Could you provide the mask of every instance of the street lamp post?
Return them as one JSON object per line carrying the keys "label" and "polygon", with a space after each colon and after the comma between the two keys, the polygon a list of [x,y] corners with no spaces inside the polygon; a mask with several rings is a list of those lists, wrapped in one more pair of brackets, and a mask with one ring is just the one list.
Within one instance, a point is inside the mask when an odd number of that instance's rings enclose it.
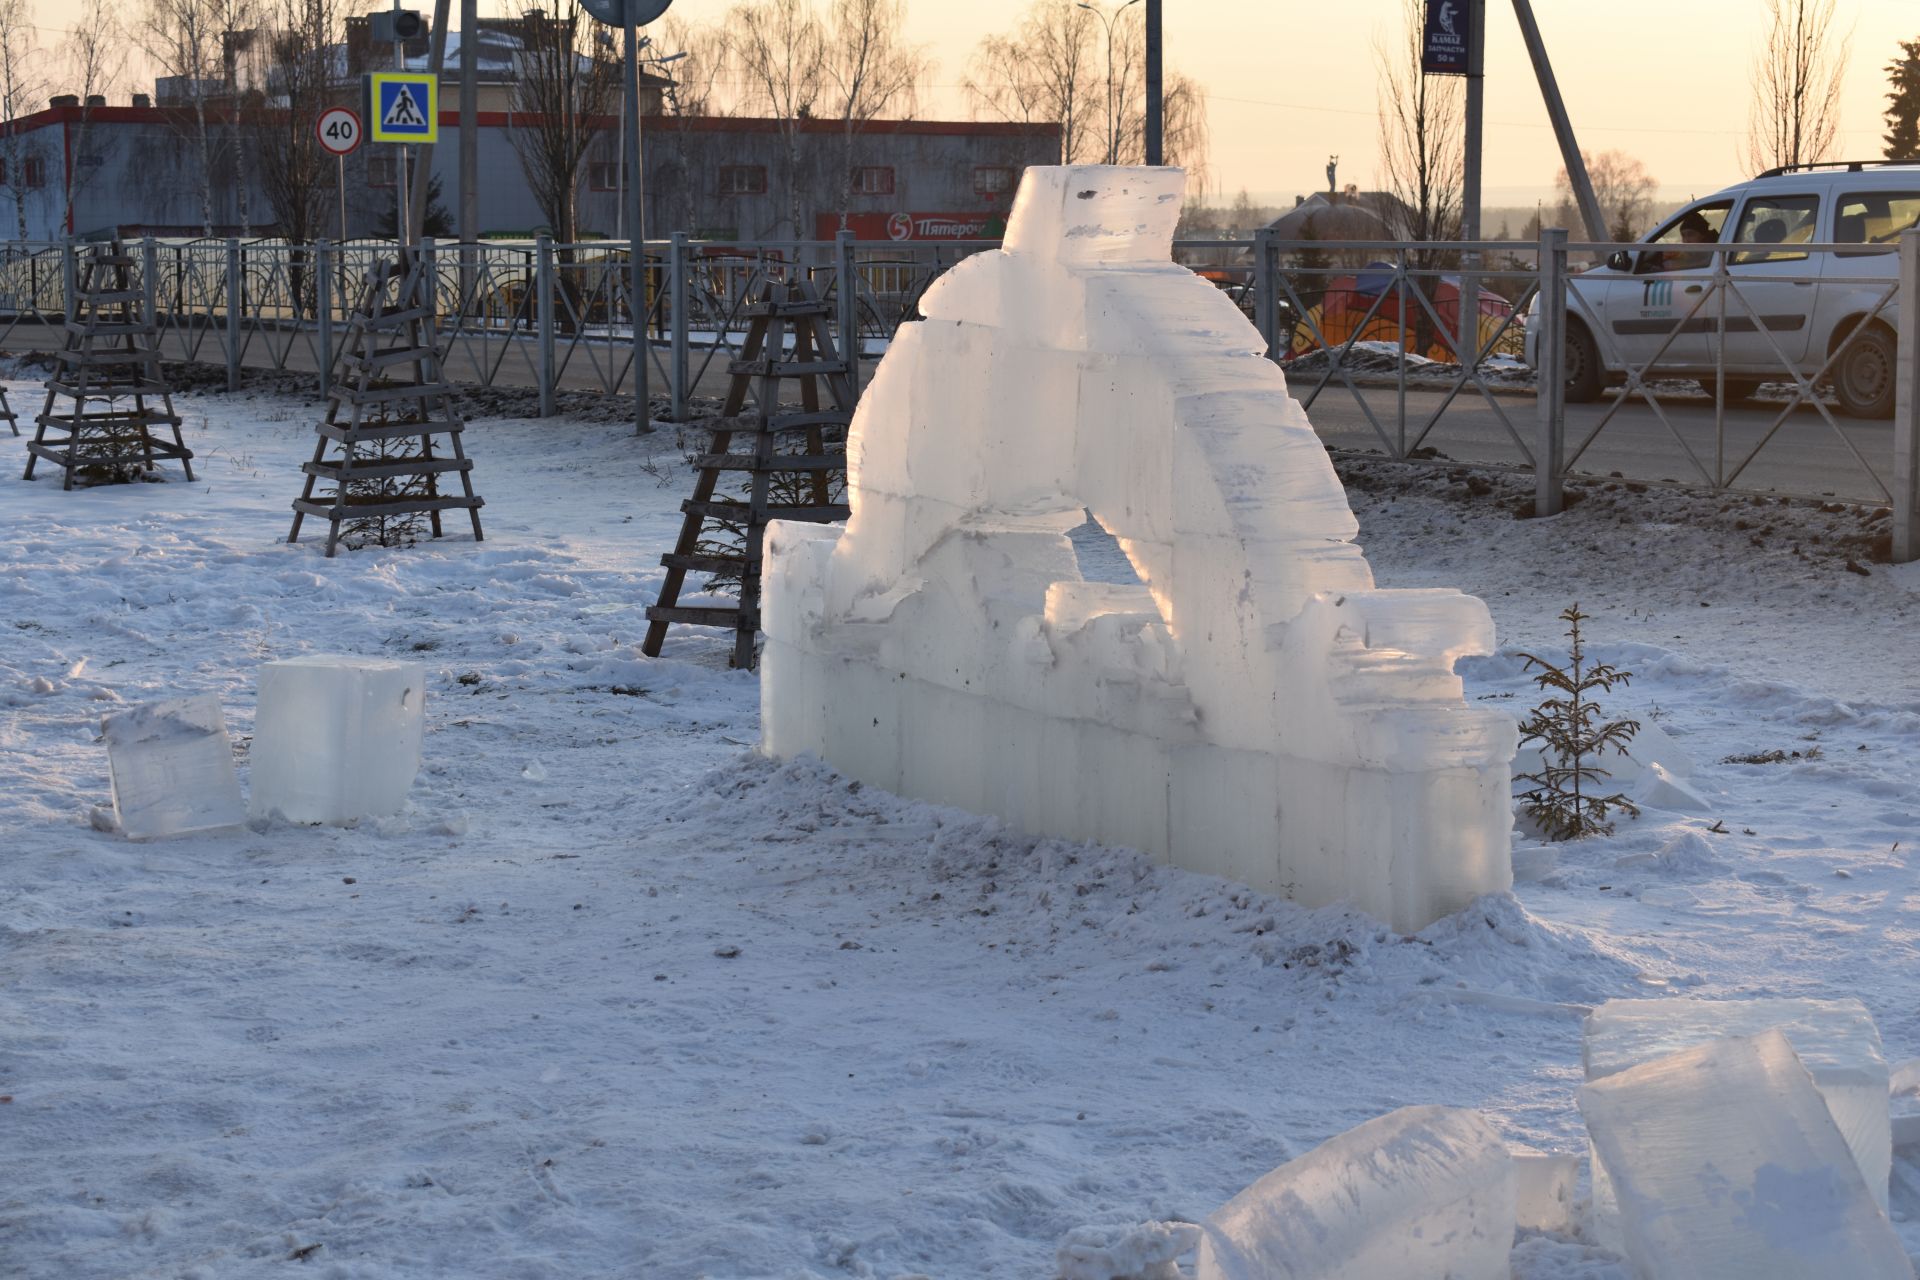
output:
{"label": "street lamp post", "polygon": [[1122,12],[1141,0],[1126,0],[1109,14],[1104,14],[1096,5],[1082,1],[1076,7],[1092,12],[1102,19],[1106,36],[1107,71],[1106,75],[1107,143],[1105,164],[1118,164],[1119,125],[1116,115],[1116,97],[1114,81],[1113,46],[1113,25]]}

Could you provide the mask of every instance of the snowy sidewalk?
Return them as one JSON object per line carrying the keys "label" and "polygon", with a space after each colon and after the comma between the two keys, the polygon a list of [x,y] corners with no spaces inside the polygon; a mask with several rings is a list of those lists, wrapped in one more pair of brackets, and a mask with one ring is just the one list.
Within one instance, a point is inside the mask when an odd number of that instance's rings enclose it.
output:
{"label": "snowy sidewalk", "polygon": [[[1263,1172],[1353,1124],[1412,1101],[1486,1108],[1511,1137],[1563,1151],[1578,1147],[1579,1007],[1618,995],[1859,995],[1877,1016],[1892,1059],[1920,1054],[1919,881],[1911,854],[1920,838],[1920,681],[1911,658],[1920,580],[1876,566],[1866,578],[1724,530],[1678,524],[1688,498],[1595,498],[1555,522],[1516,522],[1434,480],[1355,493],[1368,553],[1388,586],[1454,585],[1486,596],[1510,650],[1558,644],[1554,612],[1578,597],[1604,653],[1637,673],[1622,710],[1650,715],[1692,754],[1714,814],[1649,813],[1613,838],[1566,848],[1544,877],[1408,940],[1343,911],[1309,912],[1116,851],[1027,839],[982,819],[859,790],[818,767],[758,760],[755,677],[725,669],[723,639],[677,630],[657,663],[636,650],[688,479],[669,441],[636,442],[618,426],[488,420],[470,432],[489,538],[324,559],[282,541],[314,410],[291,400],[184,398],[203,481],[65,493],[18,481],[19,442],[0,440],[0,1026],[0,1273],[37,1277],[255,1277],[293,1256],[336,1277],[1044,1277],[1058,1238],[1080,1223],[1202,1216]],[[412,658],[429,670],[427,762],[406,815],[347,830],[284,827],[135,846],[88,825],[107,795],[101,712],[166,693],[217,692],[244,746],[260,660],[328,649]],[[1624,1277],[1625,1269],[1586,1245],[1536,1236],[1519,1252],[1521,1277]],[[1468,693],[1518,706],[1530,689],[1508,655],[1471,666]],[[1896,1159],[1894,1213],[1911,1250],[1920,1168]],[[1773,748],[1803,753],[1772,765],[1718,763]]]}

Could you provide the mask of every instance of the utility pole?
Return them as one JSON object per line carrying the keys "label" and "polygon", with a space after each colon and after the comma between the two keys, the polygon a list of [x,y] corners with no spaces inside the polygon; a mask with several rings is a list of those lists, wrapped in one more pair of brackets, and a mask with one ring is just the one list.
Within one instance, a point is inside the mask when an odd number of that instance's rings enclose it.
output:
{"label": "utility pole", "polygon": [[1556,137],[1574,196],[1591,240],[1601,243],[1609,239],[1609,234],[1561,97],[1531,5],[1530,0],[1513,0],[1515,11]]}
{"label": "utility pole", "polygon": [[471,295],[476,263],[475,245],[479,235],[477,192],[477,104],[478,0],[461,0],[461,15],[459,135],[459,237],[462,243],[462,297]]}
{"label": "utility pole", "polygon": [[632,328],[632,360],[636,434],[650,433],[650,377],[646,324],[648,308],[643,211],[643,189],[639,67],[638,0],[626,0],[622,6],[624,99],[622,165],[626,171],[624,184],[625,226],[629,240],[629,309]]}
{"label": "utility pole", "polygon": [[1162,0],[1146,0],[1145,66],[1146,84],[1145,163],[1150,166],[1163,165],[1163,89]]}
{"label": "utility pole", "polygon": [[[1468,14],[1466,90],[1466,133],[1463,163],[1461,240],[1470,243],[1481,240],[1482,156],[1484,112],[1484,61],[1486,0],[1468,0]],[[1478,279],[1470,270],[1479,265],[1479,254],[1469,249],[1462,256],[1463,273],[1458,296],[1458,341],[1456,350],[1463,365],[1472,365],[1479,353]]]}
{"label": "utility pole", "polygon": [[[403,209],[403,243],[413,243],[421,237],[431,186],[431,169],[435,147],[430,143],[419,148],[420,163]],[[444,67],[450,0],[436,0],[430,36],[428,69],[432,76],[437,90]]]}

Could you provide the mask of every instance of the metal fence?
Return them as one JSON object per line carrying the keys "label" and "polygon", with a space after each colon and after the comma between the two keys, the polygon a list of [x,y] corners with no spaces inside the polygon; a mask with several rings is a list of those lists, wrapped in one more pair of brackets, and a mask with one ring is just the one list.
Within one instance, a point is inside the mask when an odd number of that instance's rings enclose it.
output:
{"label": "metal fence", "polygon": [[[1506,468],[1534,475],[1538,511],[1558,511],[1568,481],[1623,480],[1732,493],[1798,496],[1892,508],[1898,559],[1920,554],[1915,527],[1918,327],[1895,324],[1902,297],[1919,296],[1920,232],[1897,245],[1690,245],[1684,261],[1651,259],[1649,246],[1572,243],[1552,229],[1533,242],[1452,243],[1248,240],[1176,241],[1175,258],[1216,284],[1251,320],[1330,447],[1412,462]],[[457,384],[536,390],[541,414],[555,413],[562,392],[631,395],[634,317],[649,331],[649,385],[675,420],[689,418],[697,397],[720,395],[747,330],[745,307],[771,283],[802,279],[833,305],[835,333],[870,365],[947,268],[999,242],[858,242],[846,233],[833,240],[723,245],[676,236],[646,244],[645,298],[635,306],[628,279],[629,242],[424,244],[436,275],[444,367]],[[305,244],[218,240],[137,241],[144,288],[168,358],[224,365],[231,386],[250,368],[310,374],[324,393],[336,345],[368,268],[393,247],[380,241]],[[0,348],[55,348],[81,245],[0,243]],[[1877,358],[1900,391],[1890,420],[1841,416],[1851,371]],[[1864,295],[1857,313],[1834,321],[1823,298]],[[1525,333],[1530,320],[1536,331],[1530,368]],[[1581,370],[1606,347],[1605,369]],[[1611,257],[1615,272],[1585,274]]]}

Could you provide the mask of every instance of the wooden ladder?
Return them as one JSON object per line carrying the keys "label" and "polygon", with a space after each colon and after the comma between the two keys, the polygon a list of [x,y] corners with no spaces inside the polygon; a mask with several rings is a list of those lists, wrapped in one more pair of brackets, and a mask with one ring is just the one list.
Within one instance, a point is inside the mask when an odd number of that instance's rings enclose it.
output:
{"label": "wooden ladder", "polygon": [[[729,364],[732,381],[717,424],[702,429],[712,433],[706,451],[692,460],[698,472],[692,498],[682,503],[683,527],[673,551],[661,557],[666,573],[657,605],[646,610],[650,625],[641,649],[649,656],[659,656],[668,626],[675,623],[734,628],[735,641],[731,664],[738,669],[754,666],[761,591],[761,564],[766,525],[773,519],[828,523],[848,518],[848,504],[830,500],[836,472],[844,484],[846,431],[851,423],[855,399],[850,365],[836,347],[827,319],[832,309],[802,281],[770,284],[764,299],[745,310],[750,321],[740,357]],[[713,606],[682,606],[678,602],[689,570],[740,581],[736,603]],[[702,551],[702,540],[710,528],[739,531],[739,551]],[[724,473],[747,473],[747,499],[716,497]],[[801,403],[798,412],[783,410],[780,401],[781,384],[798,381]],[[788,486],[803,491],[779,496],[800,501],[774,501],[775,476],[799,477]],[[752,419],[739,420],[750,393],[756,404]],[[820,387],[823,380],[834,407],[822,409]],[[778,444],[797,441],[801,451],[780,451]],[[735,437],[743,438],[745,448],[733,449]],[[791,354],[785,350],[789,332],[794,340]]]}
{"label": "wooden ladder", "polygon": [[[331,383],[326,418],[320,425],[313,458],[301,466],[306,478],[301,496],[293,502],[294,518],[287,542],[295,542],[308,514],[329,521],[326,554],[331,559],[342,540],[342,524],[416,514],[427,515],[433,538],[442,537],[442,511],[467,509],[476,543],[483,539],[479,510],[485,502],[473,492],[472,463],[462,448],[463,421],[457,413],[438,358],[432,265],[412,247],[402,246],[395,261],[378,260],[365,276],[360,305],[352,316]],[[452,496],[440,492],[440,476],[458,475],[462,492]],[[332,491],[315,495],[317,483],[329,482]],[[444,453],[436,454],[436,439],[444,437]]]}
{"label": "wooden ladder", "polygon": [[[55,355],[56,369],[47,381],[47,397],[28,450],[24,479],[32,480],[37,462],[43,459],[64,469],[63,489],[72,489],[76,473],[124,479],[129,472],[152,473],[159,460],[179,461],[188,481],[192,481],[191,450],[185,445],[171,401],[171,388],[160,370],[154,318],[145,311],[144,290],[133,284],[134,258],[116,241],[90,250],[80,269],[76,292],[63,325],[64,345]],[[69,411],[55,412],[56,402],[64,397],[73,403]],[[169,428],[171,440],[156,435],[154,428]],[[105,406],[90,411],[89,402]],[[11,410],[4,415],[12,426]]]}

